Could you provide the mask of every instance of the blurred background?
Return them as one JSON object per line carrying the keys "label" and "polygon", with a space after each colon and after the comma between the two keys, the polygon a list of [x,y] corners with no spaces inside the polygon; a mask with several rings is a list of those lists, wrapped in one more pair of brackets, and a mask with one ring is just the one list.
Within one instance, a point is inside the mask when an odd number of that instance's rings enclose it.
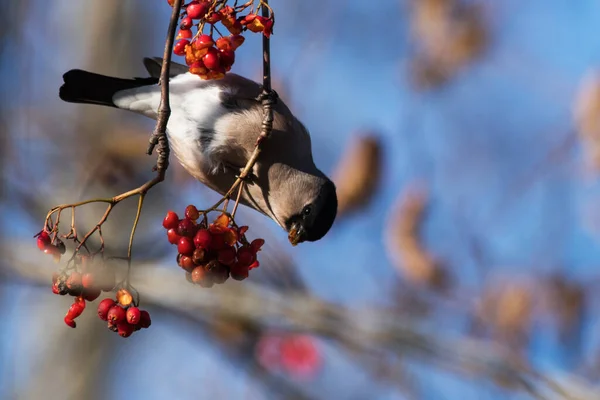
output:
{"label": "blurred background", "polygon": [[[141,293],[141,305],[153,315],[152,327],[125,340],[110,332],[95,315],[96,300],[72,330],[62,320],[71,300],[51,294],[50,275],[59,267],[37,250],[32,236],[41,229],[46,212],[56,204],[122,193],[150,179],[155,158],[144,155],[153,121],[118,110],[63,103],[57,98],[62,74],[73,67],[121,77],[145,76],[142,56],[161,56],[171,9],[164,0],[95,1],[25,0],[5,2],[0,18],[0,161],[2,168],[0,290],[0,399],[202,399],[600,399],[600,272],[600,74],[600,3],[593,0],[567,1],[416,0],[271,2],[277,17],[272,44],[273,86],[312,133],[315,162],[337,183],[341,212],[331,232],[321,241],[292,248],[276,224],[243,207],[236,220],[251,227],[248,236],[266,238],[259,267],[243,282],[231,281],[207,290],[188,283],[175,260],[176,250],[168,244],[160,223],[167,209],[182,210],[189,203],[205,207],[219,199],[172,162],[165,181],[149,194],[134,247],[133,283]],[[136,200],[121,203],[103,229],[109,253],[124,256]],[[247,35],[232,71],[259,80],[262,72],[259,35]],[[104,207],[91,205],[77,210],[77,226],[88,231],[100,218]]]}

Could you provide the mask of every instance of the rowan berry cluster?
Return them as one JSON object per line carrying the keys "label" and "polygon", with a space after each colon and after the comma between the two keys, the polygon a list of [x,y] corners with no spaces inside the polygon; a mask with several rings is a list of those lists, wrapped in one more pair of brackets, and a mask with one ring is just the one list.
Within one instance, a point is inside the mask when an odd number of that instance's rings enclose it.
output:
{"label": "rowan berry cluster", "polygon": [[110,298],[106,298],[101,301],[98,306],[97,313],[100,319],[108,322],[107,326],[110,331],[117,332],[122,337],[128,337],[134,332],[144,328],[148,328],[151,324],[150,314],[146,310],[141,310],[133,304],[133,297],[126,289],[120,289],[116,295],[116,301]]}
{"label": "rowan berry cluster", "polygon": [[[186,271],[186,277],[188,281],[208,288],[216,284],[222,284],[230,277],[236,280],[243,280],[247,278],[250,270],[259,266],[257,255],[264,243],[264,239],[256,239],[249,243],[246,238],[247,226],[238,227],[227,213],[222,213],[212,223],[208,223],[207,214],[199,211],[195,206],[189,205],[185,210],[185,217],[180,219],[175,212],[169,211],[163,221],[163,226],[167,231],[167,237],[170,243],[176,245],[178,250],[177,261],[178,265]],[[202,213],[202,220],[198,222]]]}
{"label": "rowan berry cluster", "polygon": [[[182,5],[180,28],[173,51],[176,55],[184,56],[191,73],[198,75],[205,80],[222,79],[231,68],[235,61],[235,50],[244,43],[245,38],[241,35],[244,31],[261,32],[268,38],[272,33],[275,18],[271,12],[269,17],[260,16],[253,12],[253,7],[248,14],[240,15],[253,5],[253,0],[239,6],[231,7],[221,0],[198,0]],[[217,27],[219,23],[231,34],[225,37],[220,33]],[[220,36],[214,41],[215,31]],[[168,0],[169,4],[173,7],[173,0]],[[196,34],[192,33],[194,28],[198,28]],[[204,35],[205,27],[210,32]]]}

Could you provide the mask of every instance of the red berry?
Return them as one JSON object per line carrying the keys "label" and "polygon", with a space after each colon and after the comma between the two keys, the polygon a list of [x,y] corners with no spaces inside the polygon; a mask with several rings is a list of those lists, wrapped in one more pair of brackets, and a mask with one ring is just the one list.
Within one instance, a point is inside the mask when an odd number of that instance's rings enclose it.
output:
{"label": "red berry", "polygon": [[177,248],[179,253],[184,255],[191,256],[193,253],[195,248],[194,245],[193,240],[187,237],[183,237],[179,239],[178,246]]}
{"label": "red berry", "polygon": [[39,249],[43,251],[44,250],[51,244],[51,239],[49,235],[46,231],[42,231],[38,237],[37,240],[37,245]]}
{"label": "red berry", "polygon": [[66,284],[69,289],[74,290],[75,290],[81,287],[82,283],[82,276],[79,272],[75,271],[71,273],[67,279]]}
{"label": "red berry", "polygon": [[138,307],[131,307],[127,310],[126,317],[127,321],[129,324],[136,325],[140,322],[141,312]]}
{"label": "red berry", "polygon": [[132,325],[124,321],[117,324],[117,329],[118,335],[125,338],[131,336],[135,329],[134,325]]}
{"label": "red berry", "polygon": [[261,247],[264,245],[265,241],[266,240],[258,238],[254,240],[253,240],[250,245],[251,248],[256,254],[259,250],[260,252]]}
{"label": "red berry", "polygon": [[76,323],[75,321],[71,319],[66,316],[64,317],[64,321],[69,327],[74,328],[76,328]]}
{"label": "red berry", "polygon": [[193,270],[196,266],[192,258],[188,256],[182,255],[179,259],[179,265],[185,270],[189,272]]}
{"label": "red berry", "polygon": [[96,284],[94,275],[91,273],[84,273],[81,278],[81,282],[84,288],[91,288],[95,286],[95,284]]}
{"label": "red berry", "polygon": [[185,218],[179,222],[177,229],[177,234],[181,236],[188,237],[193,237],[196,233],[197,227],[192,220],[188,218]]}
{"label": "red berry", "polygon": [[125,320],[126,316],[126,313],[124,309],[118,305],[114,305],[114,306],[110,308],[107,315],[108,321],[112,322],[113,324],[117,324]]}
{"label": "red berry", "polygon": [[185,210],[185,214],[186,218],[188,218],[193,221],[196,221],[199,217],[200,216],[199,212],[195,206],[193,205],[188,205]]}
{"label": "red berry", "polygon": [[261,265],[260,264],[256,259],[252,264],[251,263],[249,267],[248,265],[248,269],[251,270],[255,268],[257,268]]}
{"label": "red berry", "polygon": [[141,313],[140,317],[140,321],[139,325],[143,328],[148,328],[150,325],[151,327],[151,321],[150,314],[147,312],[149,311],[142,310]]}
{"label": "red berry", "polygon": [[219,250],[223,249],[228,245],[225,243],[225,239],[223,234],[214,234],[216,235],[212,235],[212,246],[215,250]]}
{"label": "red berry", "polygon": [[105,298],[107,299],[104,299],[99,303],[97,313],[100,319],[106,321],[108,320],[108,313],[110,309],[114,306],[115,306],[115,302],[114,300],[110,298]]}
{"label": "red berry", "polygon": [[211,47],[206,50],[208,50],[206,56],[205,54],[202,60],[203,60],[205,66],[210,70],[218,70],[222,68],[221,63],[219,57],[219,53],[217,49],[213,47]]}
{"label": "red berry", "polygon": [[190,30],[190,29],[193,25],[193,21],[191,17],[187,16],[182,19],[180,23],[180,29],[183,30]]}
{"label": "red berry", "polygon": [[163,221],[163,227],[168,230],[171,229],[176,229],[179,223],[179,219],[178,215],[174,212],[173,211],[169,211],[166,215]]}
{"label": "red berry", "polygon": [[194,42],[194,47],[197,51],[198,50],[206,49],[211,47],[215,44],[213,38],[209,35],[203,34],[198,37]]}
{"label": "red berry", "polygon": [[204,249],[206,249],[210,248],[212,241],[212,236],[208,230],[204,229],[200,229],[196,234],[194,238],[194,243],[196,247],[200,247]]}
{"label": "red berry", "polygon": [[58,283],[56,282],[54,282],[52,286],[52,292],[55,294],[60,294],[60,291],[58,287]]}
{"label": "red berry", "polygon": [[237,256],[239,264],[243,266],[248,266],[254,262],[256,258],[256,256],[254,252],[248,247],[247,246],[243,246],[238,249]]}
{"label": "red berry", "polygon": [[177,244],[178,243],[180,238],[181,238],[177,233],[175,229],[169,229],[167,232],[167,236],[169,243],[173,244]]}
{"label": "red berry", "polygon": [[81,315],[85,308],[85,302],[83,301],[75,301],[70,307],[66,314],[66,317],[71,320],[73,320],[79,316]]}
{"label": "red berry", "polygon": [[221,64],[225,69],[229,68],[234,64],[235,60],[235,54],[233,50],[225,49],[224,50],[220,50],[220,58]]}
{"label": "red berry", "polygon": [[192,31],[188,29],[189,30],[180,30],[175,38],[176,40],[185,39],[190,39],[194,36],[193,35]]}
{"label": "red berry", "polygon": [[223,249],[218,252],[218,261],[223,264],[226,265],[232,265],[235,261],[236,256],[236,252],[234,248],[232,247],[228,247],[224,249]]}
{"label": "red berry", "polygon": [[210,7],[210,4],[203,1],[201,2],[197,1],[193,1],[187,6],[186,10],[188,17],[189,17],[193,19],[199,19],[203,17],[207,12]]}
{"label": "red berry", "polygon": [[174,45],[173,50],[174,54],[181,56],[185,55],[185,49],[190,43],[190,41],[186,39],[181,39]]}
{"label": "red berry", "polygon": [[88,301],[93,301],[97,299],[100,295],[101,293],[101,289],[97,288],[88,288],[83,290],[83,297]]}
{"label": "red berry", "polygon": [[206,273],[203,266],[199,266],[195,268],[194,268],[191,274],[191,278],[193,283],[198,284],[205,278],[206,274]]}

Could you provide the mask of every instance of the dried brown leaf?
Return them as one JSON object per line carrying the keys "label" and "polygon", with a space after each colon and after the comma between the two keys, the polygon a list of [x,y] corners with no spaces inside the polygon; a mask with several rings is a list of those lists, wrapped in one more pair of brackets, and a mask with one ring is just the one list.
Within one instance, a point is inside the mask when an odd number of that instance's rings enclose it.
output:
{"label": "dried brown leaf", "polygon": [[381,170],[381,142],[375,135],[369,134],[363,134],[354,136],[344,152],[342,158],[338,164],[333,175],[333,180],[336,185],[338,200],[338,215],[342,215],[358,209],[367,205],[375,193],[379,182]]}

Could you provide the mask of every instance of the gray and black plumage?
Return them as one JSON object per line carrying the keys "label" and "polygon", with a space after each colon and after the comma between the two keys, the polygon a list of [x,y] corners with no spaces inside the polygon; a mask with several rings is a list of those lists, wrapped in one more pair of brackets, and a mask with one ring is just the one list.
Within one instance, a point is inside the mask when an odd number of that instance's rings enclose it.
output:
{"label": "gray and black plumage", "polygon": [[[260,132],[263,116],[263,107],[257,99],[261,91],[260,84],[229,72],[224,79],[205,81],[190,73],[185,65],[171,63],[170,100],[172,112],[167,128],[169,143],[174,155],[189,173],[207,186],[221,194],[226,193],[251,155]],[[315,166],[312,155],[311,140],[307,130],[282,101],[278,100],[274,108],[273,132],[263,144],[263,151],[252,172],[251,182],[245,186],[241,202],[268,216],[288,232],[291,244],[320,240],[330,229],[337,215],[337,198],[335,184]],[[59,91],[60,98],[67,102],[108,106],[131,111],[156,119],[161,93],[158,83],[162,60],[157,58],[145,58],[144,63],[151,77],[146,78],[121,79],[79,70],[72,70],[63,75],[64,82]]]}

